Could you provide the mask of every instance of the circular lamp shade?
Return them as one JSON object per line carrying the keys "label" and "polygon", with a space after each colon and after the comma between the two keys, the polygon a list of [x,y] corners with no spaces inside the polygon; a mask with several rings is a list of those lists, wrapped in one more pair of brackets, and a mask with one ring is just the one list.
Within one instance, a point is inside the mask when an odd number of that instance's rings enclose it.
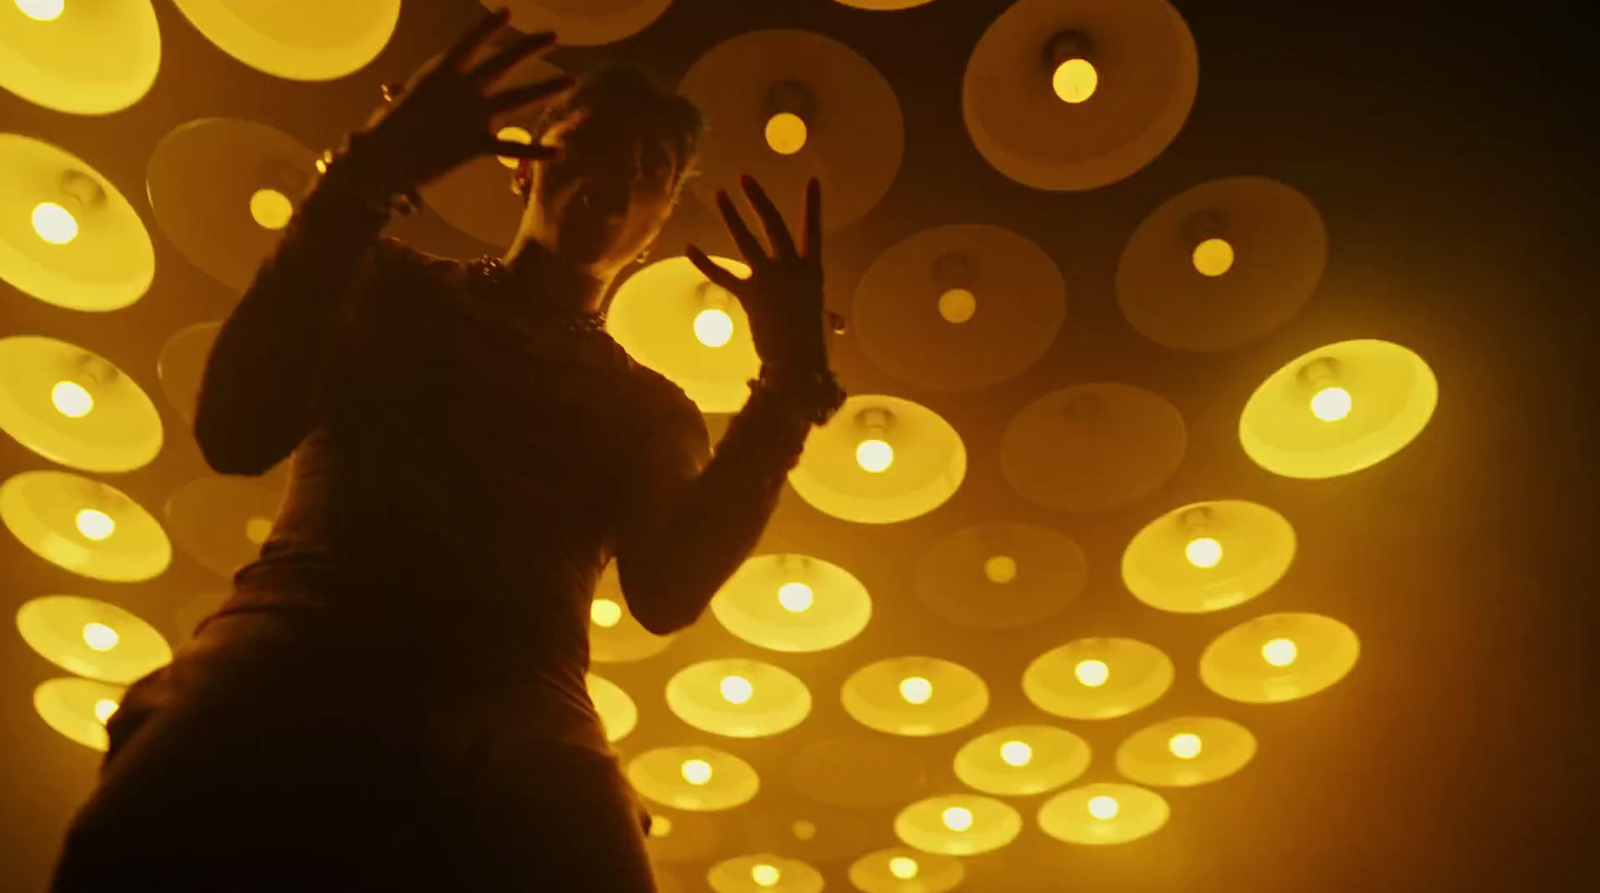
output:
{"label": "circular lamp shade", "polygon": [[173,539],[198,562],[215,573],[229,578],[242,566],[258,558],[263,543],[267,540],[281,505],[282,495],[248,478],[213,476],[191,481],[179,487],[169,498],[164,509],[167,525]]}
{"label": "circular lamp shade", "polygon": [[18,540],[32,552],[55,565],[85,577],[114,582],[141,582],[161,574],[171,562],[171,545],[157,520],[129,497],[114,487],[70,473],[51,471],[32,471],[16,474],[0,485],[0,519]]}
{"label": "circular lamp shade", "polygon": [[849,866],[848,875],[853,886],[865,893],[946,893],[959,887],[965,876],[965,870],[958,858],[907,848],[896,847],[872,852],[857,859]]}
{"label": "circular lamp shade", "polygon": [[1038,820],[1042,829],[1052,837],[1070,843],[1092,845],[1104,845],[1126,843],[1152,834],[1166,823],[1171,810],[1165,800],[1154,792],[1134,785],[1110,783],[1099,783],[1073,788],[1053,796],[1039,809]]}
{"label": "circular lamp shade", "polygon": [[104,724],[120,705],[125,687],[81,678],[55,678],[45,682],[36,688],[33,699],[35,710],[50,727],[78,744],[102,752],[108,750],[109,742]]}
{"label": "circular lamp shade", "polygon": [[232,290],[244,291],[280,240],[284,227],[315,176],[313,153],[290,135],[263,124],[233,118],[204,118],[182,124],[165,135],[155,148],[147,169],[147,186],[151,204],[161,228],[190,262]]}
{"label": "circular lamp shade", "polygon": [[839,519],[861,523],[889,524],[923,515],[941,505],[957,491],[966,473],[967,454],[959,433],[934,411],[910,401],[886,395],[863,395],[849,398],[831,421],[811,430],[798,465],[789,473],[789,481],[799,495],[816,509]]}
{"label": "circular lamp shade", "polygon": [[714,596],[709,607],[719,622],[735,636],[761,647],[783,652],[814,652],[836,647],[856,637],[866,626],[872,614],[872,603],[865,586],[847,571],[831,563],[803,555],[777,554],[749,557]]}
{"label": "circular lamp shade", "polygon": [[954,759],[954,769],[957,777],[968,786],[985,793],[1006,796],[1027,796],[1058,788],[1075,780],[1088,768],[1091,757],[1089,745],[1081,737],[1063,729],[1040,724],[1002,728],[977,737],[962,747]]}
{"label": "circular lamp shade", "polygon": [[1234,701],[1257,704],[1286,702],[1309,696],[1330,687],[1349,673],[1359,657],[1359,641],[1354,631],[1334,618],[1308,613],[1280,613],[1258,617],[1222,633],[1205,649],[1200,662],[1200,676],[1205,685],[1217,694]]}
{"label": "circular lamp shade", "polygon": [[1250,397],[1240,419],[1240,438],[1244,451],[1260,466],[1276,474],[1296,478],[1330,478],[1358,471],[1386,459],[1411,442],[1428,423],[1438,400],[1438,383],[1431,369],[1416,353],[1391,342],[1370,339],[1338,342],[1304,354],[1274,372]]}
{"label": "circular lamp shade", "polygon": [[157,409],[141,387],[116,366],[100,356],[66,342],[39,336],[18,336],[0,339],[0,429],[43,457],[77,469],[98,472],[126,472],[145,466],[158,454],[163,442],[163,428]]}
{"label": "circular lamp shade", "polygon": [[265,73],[292,80],[325,81],[349,75],[368,64],[387,45],[398,20],[401,0],[341,0],[335,4],[320,0],[274,0],[268,4],[252,0],[175,0],[178,9],[203,36],[236,60]]}
{"label": "circular lamp shade", "polygon": [[1141,784],[1162,787],[1188,787],[1217,781],[1242,769],[1256,753],[1256,739],[1243,725],[1217,717],[1184,717],[1164,721],[1144,728],[1126,739],[1118,749],[1116,759],[1118,771],[1127,778]]}
{"label": "circular lamp shade", "polygon": [[1017,413],[1004,430],[1001,451],[1002,470],[1009,483],[1021,496],[1047,509],[1078,512],[1102,511],[1124,505],[1154,492],[1174,474],[1181,463],[1186,449],[1186,430],[1181,414],[1173,405],[1155,393],[1128,384],[1098,383],[1072,386],[1047,393]]}
{"label": "circular lamp shade", "polygon": [[138,301],[146,293],[154,274],[155,261],[152,243],[139,215],[116,187],[82,160],[50,144],[18,134],[0,133],[0,222],[0,277],[20,290],[44,302],[68,309],[99,312],[121,309]]}
{"label": "circular lamp shade", "polygon": [[704,746],[681,746],[651,749],[628,763],[627,775],[636,790],[645,797],[668,806],[689,811],[720,811],[734,808],[752,800],[759,789],[759,778],[755,769],[742,759],[715,748]]}
{"label": "circular lamp shade", "polygon": [[847,712],[864,726],[890,734],[922,737],[948,733],[977,721],[989,706],[988,689],[982,678],[971,670],[951,662],[929,657],[900,657],[879,661],[857,670],[846,681],[842,689],[842,702]]}
{"label": "circular lamp shade", "polygon": [[1030,627],[1056,614],[1081,594],[1087,582],[1087,566],[1083,551],[1070,537],[1049,528],[1019,523],[999,522],[964,527],[931,543],[918,560],[914,576],[917,596],[935,613],[952,624],[978,629],[1001,630]]}
{"label": "circular lamp shade", "polygon": [[1055,341],[1065,318],[1065,284],[1052,258],[1031,241],[1006,229],[985,225],[946,225],[922,231],[887,249],[866,271],[857,288],[852,321],[863,348],[876,364],[900,380],[943,391],[969,391],[1010,379],[1037,362]]}
{"label": "circular lamp shade", "polygon": [[775,735],[795,727],[809,714],[812,702],[810,693],[800,678],[777,666],[756,660],[737,658],[700,662],[680,670],[666,684],[666,700],[673,713],[694,728],[730,737],[749,738]]}
{"label": "circular lamp shade", "polygon": [[1021,0],[1010,5],[982,35],[969,59],[963,82],[962,105],[969,136],[988,162],[1007,177],[1032,187],[1051,190],[1088,190],[1122,180],[1150,163],[1170,144],[1184,124],[1196,96],[1198,66],[1195,42],[1180,14],[1165,0]]}
{"label": "circular lamp shade", "polygon": [[58,666],[78,675],[110,683],[124,684],[131,683],[171,661],[173,653],[165,638],[152,626],[127,610],[105,602],[70,595],[50,595],[29,600],[17,611],[16,622],[23,639],[39,654]]}
{"label": "circular lamp shade", "polygon": [[676,634],[657,636],[645,629],[632,615],[621,589],[615,562],[611,562],[606,567],[597,585],[591,607],[591,618],[589,629],[591,659],[596,662],[619,663],[643,660],[660,653],[670,645]]}
{"label": "circular lamp shade", "polygon": [[714,893],[821,893],[824,888],[824,878],[818,870],[801,861],[765,853],[737,857],[721,861],[713,865],[707,874],[707,880]]}
{"label": "circular lamp shade", "polygon": [[1265,506],[1241,500],[1222,500],[1190,504],[1167,512],[1143,528],[1128,544],[1122,559],[1123,582],[1139,600],[1161,610],[1189,613],[1216,611],[1239,605],[1267,591],[1285,575],[1297,549],[1293,528],[1283,516]]}
{"label": "circular lamp shade", "polygon": [[736,178],[746,173],[758,180],[795,233],[802,227],[805,185],[813,176],[819,180],[823,197],[823,228],[830,232],[858,219],[883,199],[900,165],[904,139],[902,111],[890,85],[868,60],[833,38],[804,30],[774,29],[742,33],[712,48],[689,68],[679,89],[700,108],[708,125],[699,161],[705,176],[688,180],[688,187],[707,207],[715,207],[715,192],[723,187],[737,193]]}
{"label": "circular lamp shade", "polygon": [[790,779],[796,789],[818,803],[851,810],[880,809],[905,803],[919,792],[927,782],[927,770],[917,753],[894,739],[858,734],[826,739],[809,744],[794,753],[789,768]]}
{"label": "circular lamp shade", "polygon": [[896,836],[907,845],[923,852],[951,856],[969,856],[996,850],[1012,842],[1022,830],[1022,816],[1010,805],[992,798],[968,794],[957,794],[928,798],[912,804],[896,815],[894,826]]}
{"label": "circular lamp shade", "polygon": [[1327,234],[1317,210],[1307,198],[1287,185],[1262,177],[1233,177],[1200,184],[1166,201],[1138,226],[1123,251],[1116,275],[1118,302],[1129,323],[1145,337],[1170,348],[1200,351],[1220,350],[1238,346],[1266,334],[1292,317],[1316,289],[1327,260]]}
{"label": "circular lamp shade", "polygon": [[157,361],[157,373],[162,389],[173,406],[188,423],[193,423],[206,362],[220,330],[222,322],[201,322],[184,327],[169,338],[163,347]]}
{"label": "circular lamp shade", "polygon": [[638,718],[637,708],[630,696],[618,685],[602,677],[591,673],[586,676],[587,691],[600,717],[608,741],[615,742],[625,737],[635,728]]}
{"label": "circular lamp shade", "polygon": [[0,87],[31,102],[56,111],[81,114],[102,114],[123,110],[142,98],[153,84],[161,59],[161,40],[156,16],[150,0],[120,0],[109,2],[18,0],[0,5]]}
{"label": "circular lamp shade", "polygon": [[[759,374],[760,366],[744,311],[737,298],[710,283],[687,258],[679,257],[655,262],[633,274],[618,288],[607,316],[607,330],[635,361],[660,373],[684,390],[704,413],[726,413],[738,411],[749,396],[748,382]],[[718,256],[716,263],[742,277],[750,275],[748,265]]]}
{"label": "circular lamp shade", "polygon": [[1023,686],[1026,696],[1039,708],[1057,716],[1080,720],[1108,719],[1128,715],[1153,703],[1169,689],[1176,676],[1170,657],[1154,646],[1128,638],[1086,638],[1052,649],[1031,662],[1024,673]]}
{"label": "circular lamp shade", "polygon": [[492,9],[508,8],[512,11],[511,26],[526,33],[554,30],[562,46],[590,46],[614,42],[641,31],[654,22],[670,6],[671,0],[508,0],[486,0],[485,6]]}

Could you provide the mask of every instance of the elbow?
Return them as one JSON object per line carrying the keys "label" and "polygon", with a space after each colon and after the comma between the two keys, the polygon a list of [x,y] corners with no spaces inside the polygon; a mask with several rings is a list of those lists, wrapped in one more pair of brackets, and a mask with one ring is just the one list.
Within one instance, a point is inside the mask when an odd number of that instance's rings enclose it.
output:
{"label": "elbow", "polygon": [[694,599],[691,593],[684,591],[680,581],[675,581],[677,585],[667,584],[659,577],[647,577],[636,567],[631,568],[632,575],[619,566],[619,575],[623,593],[633,616],[645,630],[653,635],[662,637],[676,633],[694,624],[702,614],[709,599]]}
{"label": "elbow", "polygon": [[250,439],[237,437],[232,431],[219,430],[209,415],[197,412],[193,433],[205,463],[212,470],[220,474],[238,476],[261,476],[277,463],[264,450],[252,450]]}

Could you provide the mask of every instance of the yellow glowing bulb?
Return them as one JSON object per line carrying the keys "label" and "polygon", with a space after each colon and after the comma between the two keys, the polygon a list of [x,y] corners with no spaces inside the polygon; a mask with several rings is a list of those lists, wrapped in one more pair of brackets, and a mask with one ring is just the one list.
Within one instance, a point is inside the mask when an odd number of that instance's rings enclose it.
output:
{"label": "yellow glowing bulb", "polygon": [[712,767],[706,761],[698,759],[689,759],[682,764],[682,775],[689,783],[697,785],[704,784],[710,780],[712,773]]}
{"label": "yellow glowing bulb", "polygon": [[752,879],[757,885],[764,887],[771,887],[776,885],[780,877],[780,871],[774,866],[765,863],[753,866],[751,871]]}
{"label": "yellow glowing bulb", "polygon": [[51,390],[52,402],[56,409],[64,415],[73,418],[78,418],[87,414],[93,409],[94,403],[93,398],[85,388],[73,382],[67,381],[58,381]]}
{"label": "yellow glowing bulb", "polygon": [[82,509],[76,514],[75,521],[77,528],[82,535],[91,540],[104,540],[113,533],[115,525],[112,519],[104,513],[94,509]]}
{"label": "yellow glowing bulb", "polygon": [[1192,255],[1193,266],[1200,273],[1208,277],[1222,276],[1230,270],[1235,260],[1234,250],[1230,243],[1220,238],[1210,238],[1202,241],[1195,248]]}
{"label": "yellow glowing bulb", "polygon": [[801,612],[809,608],[813,602],[814,592],[807,584],[796,582],[791,582],[780,587],[778,595],[779,600],[783,607],[792,612]]}
{"label": "yellow glowing bulb", "polygon": [[1017,575],[1017,564],[1014,559],[1007,556],[993,556],[985,561],[984,569],[985,575],[991,582],[998,584],[1010,583]]}
{"label": "yellow glowing bulb", "polygon": [[94,714],[98,720],[103,724],[107,722],[111,716],[115,713],[119,706],[116,701],[109,699],[100,699],[96,703],[93,709]]}
{"label": "yellow glowing bulb", "polygon": [[1075,675],[1079,682],[1086,686],[1093,687],[1101,686],[1107,681],[1109,674],[1109,667],[1100,660],[1090,659],[1081,661],[1075,666]]}
{"label": "yellow glowing bulb", "polygon": [[1282,667],[1288,666],[1296,660],[1298,651],[1297,647],[1292,640],[1285,638],[1276,638],[1262,645],[1261,653],[1264,660],[1273,666]]}
{"label": "yellow glowing bulb", "polygon": [[815,824],[809,821],[803,820],[799,820],[794,823],[791,828],[792,832],[797,839],[804,840],[810,840],[815,837],[817,829]]}
{"label": "yellow glowing bulb", "polygon": [[263,188],[253,193],[249,201],[250,213],[255,222],[264,229],[275,230],[281,229],[289,223],[293,213],[293,206],[288,197],[275,189]]}
{"label": "yellow glowing bulb", "polygon": [[72,241],[78,235],[78,224],[72,214],[63,207],[57,204],[46,202],[37,205],[32,212],[32,223],[36,233],[45,241],[52,244],[65,244]]}
{"label": "yellow glowing bulb", "polygon": [[783,112],[772,116],[767,122],[765,128],[765,136],[768,146],[779,154],[791,155],[803,148],[807,139],[807,126],[804,120],[794,113]]}
{"label": "yellow glowing bulb", "polygon": [[908,880],[916,877],[919,870],[918,864],[913,858],[902,856],[897,856],[889,859],[889,871],[898,879]]}
{"label": "yellow glowing bulb", "polygon": [[1001,746],[1001,757],[1009,766],[1020,767],[1026,765],[1031,759],[1031,747],[1026,743],[1019,741],[1008,741]]}
{"label": "yellow glowing bulb", "polygon": [[967,322],[975,315],[976,305],[974,293],[967,289],[961,288],[952,288],[943,292],[938,299],[938,309],[941,315],[946,321],[956,324]]}
{"label": "yellow glowing bulb", "polygon": [[59,17],[64,9],[64,0],[16,0],[16,4],[23,14],[38,21],[51,21]]}
{"label": "yellow glowing bulb", "polygon": [[1116,816],[1119,810],[1119,804],[1114,798],[1102,795],[1091,798],[1087,804],[1088,812],[1097,819],[1108,820]]}
{"label": "yellow glowing bulb", "polygon": [[82,636],[86,644],[92,649],[98,651],[107,651],[113,648],[118,644],[120,637],[116,631],[107,625],[96,622],[92,622],[85,625],[82,630]]}
{"label": "yellow glowing bulb", "polygon": [[1190,733],[1180,733],[1169,739],[1168,746],[1170,752],[1180,759],[1193,759],[1200,754],[1202,747],[1201,740],[1197,735]]}
{"label": "yellow glowing bulb", "polygon": [[1311,401],[1311,412],[1319,419],[1330,422],[1341,420],[1349,414],[1353,402],[1351,396],[1346,390],[1336,387],[1330,387],[1321,390],[1314,395]]}
{"label": "yellow glowing bulb", "polygon": [[671,830],[672,824],[669,818],[665,816],[652,815],[650,819],[649,835],[655,837],[660,837],[668,835]]}
{"label": "yellow glowing bulb", "polygon": [[[521,143],[527,145],[533,142],[532,134],[524,128],[516,126],[507,126],[499,129],[496,134],[496,138],[501,141]],[[520,165],[521,159],[508,156],[496,156],[499,163],[509,169],[515,170]]]}
{"label": "yellow glowing bulb", "polygon": [[591,620],[597,625],[604,627],[612,627],[620,620],[622,613],[622,607],[616,602],[607,598],[596,598],[591,605]]}
{"label": "yellow glowing bulb", "polygon": [[748,701],[753,693],[753,687],[749,680],[739,676],[727,676],[722,679],[720,689],[723,697],[731,703],[742,704]]}
{"label": "yellow glowing bulb", "polygon": [[893,463],[894,453],[892,448],[887,442],[876,439],[869,439],[859,442],[856,452],[856,458],[859,465],[866,471],[876,473],[884,471]]}
{"label": "yellow glowing bulb", "polygon": [[731,339],[733,332],[733,321],[727,313],[719,309],[707,309],[701,311],[694,319],[693,325],[696,336],[701,343],[709,347],[719,347],[725,345]]}
{"label": "yellow glowing bulb", "polygon": [[245,523],[245,537],[254,544],[259,545],[264,543],[270,534],[273,524],[271,519],[259,517],[251,517]]}
{"label": "yellow glowing bulb", "polygon": [[955,831],[964,831],[970,828],[973,822],[972,815],[968,809],[960,807],[952,807],[945,810],[942,815],[943,820],[947,827]]}
{"label": "yellow glowing bulb", "polygon": [[1202,537],[1191,540],[1185,547],[1185,553],[1189,562],[1198,568],[1212,568],[1220,562],[1223,552],[1222,546],[1218,540],[1208,537]]}
{"label": "yellow glowing bulb", "polygon": [[908,702],[914,704],[924,704],[931,698],[932,688],[930,681],[922,677],[913,677],[904,678],[898,687],[903,698]]}
{"label": "yellow glowing bulb", "polygon": [[1072,104],[1082,103],[1094,94],[1098,85],[1098,73],[1094,66],[1085,58],[1068,59],[1056,67],[1052,80],[1052,85],[1056,94],[1062,101]]}

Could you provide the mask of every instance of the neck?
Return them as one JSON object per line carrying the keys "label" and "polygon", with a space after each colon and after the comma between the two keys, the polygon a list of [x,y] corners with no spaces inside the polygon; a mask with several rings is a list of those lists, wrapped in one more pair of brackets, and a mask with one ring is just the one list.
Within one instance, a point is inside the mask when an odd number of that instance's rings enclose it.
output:
{"label": "neck", "polygon": [[592,272],[572,263],[536,239],[520,233],[500,260],[515,280],[529,285],[529,299],[548,303],[551,308],[567,312],[597,314],[602,312],[605,297],[611,282],[610,277],[601,278]]}

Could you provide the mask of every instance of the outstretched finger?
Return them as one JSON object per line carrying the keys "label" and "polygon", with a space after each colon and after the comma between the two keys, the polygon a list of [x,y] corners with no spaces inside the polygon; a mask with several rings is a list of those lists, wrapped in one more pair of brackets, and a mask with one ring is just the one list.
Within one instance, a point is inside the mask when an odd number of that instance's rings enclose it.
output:
{"label": "outstretched finger", "polygon": [[489,14],[470,29],[447,51],[441,61],[441,67],[457,71],[463,70],[466,62],[483,43],[509,21],[510,14],[508,9],[503,8]]}
{"label": "outstretched finger", "polygon": [[698,270],[712,283],[739,297],[746,281],[716,263],[697,247],[691,245],[686,247],[685,255]]}
{"label": "outstretched finger", "polygon": [[472,81],[480,85],[490,85],[516,65],[531,55],[555,45],[555,32],[545,31],[519,37],[476,66],[467,76]]}
{"label": "outstretched finger", "polygon": [[493,139],[489,143],[484,153],[498,156],[539,161],[553,160],[561,157],[563,153],[560,146],[536,143],[532,144],[513,141]]}
{"label": "outstretched finger", "polygon": [[488,103],[492,113],[501,113],[514,110],[538,101],[546,100],[573,90],[576,85],[576,80],[568,75],[541,82],[507,90],[489,97]]}
{"label": "outstretched finger", "polygon": [[745,223],[725,190],[719,190],[716,197],[716,202],[725,222],[725,226],[748,263],[753,266],[769,258],[765,248]]}
{"label": "outstretched finger", "polygon": [[793,258],[796,253],[795,245],[780,212],[756,181],[750,175],[742,175],[740,182],[747,198],[760,219],[774,253],[780,258]]}
{"label": "outstretched finger", "polygon": [[813,178],[808,181],[805,198],[805,220],[803,258],[817,263],[821,262],[822,239],[821,192],[819,179]]}

